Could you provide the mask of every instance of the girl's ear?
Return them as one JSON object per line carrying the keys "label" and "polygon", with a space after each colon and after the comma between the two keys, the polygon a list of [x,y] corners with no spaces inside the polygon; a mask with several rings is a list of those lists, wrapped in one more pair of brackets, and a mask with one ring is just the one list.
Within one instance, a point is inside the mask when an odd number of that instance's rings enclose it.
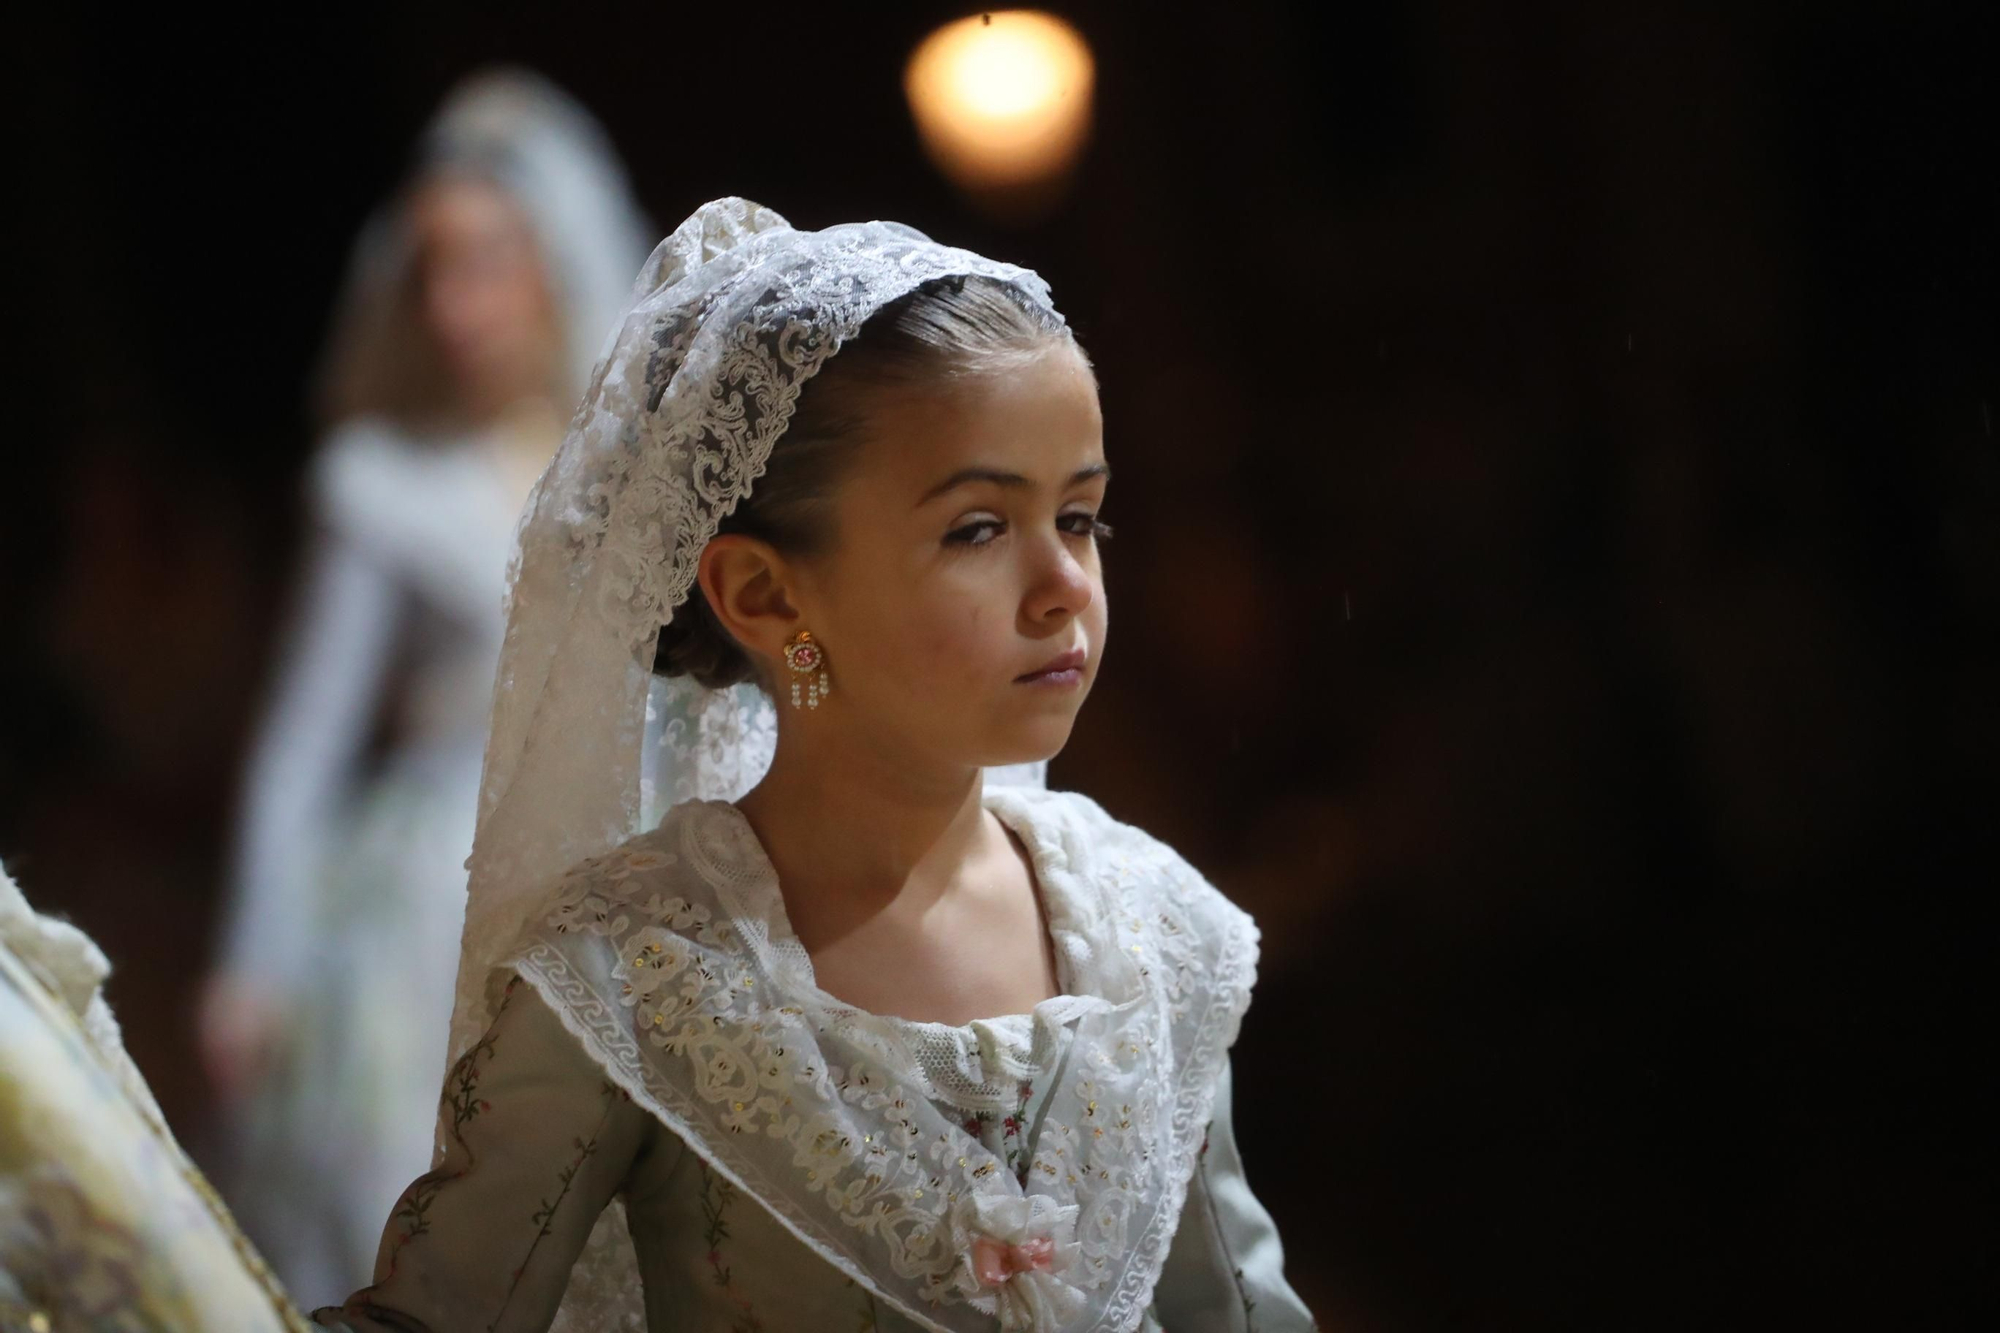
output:
{"label": "girl's ear", "polygon": [[792,595],[792,571],[784,558],[766,541],[742,534],[720,534],[709,541],[699,560],[696,580],[720,624],[748,651],[768,664],[781,658],[783,645],[802,627],[802,618]]}

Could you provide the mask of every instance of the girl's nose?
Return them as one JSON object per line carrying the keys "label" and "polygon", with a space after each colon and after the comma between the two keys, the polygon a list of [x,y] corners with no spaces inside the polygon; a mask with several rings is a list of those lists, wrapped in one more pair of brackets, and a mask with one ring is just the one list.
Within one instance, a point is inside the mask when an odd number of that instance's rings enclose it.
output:
{"label": "girl's nose", "polygon": [[1054,618],[1076,616],[1088,606],[1095,594],[1094,580],[1069,548],[1058,539],[1052,539],[1045,549],[1046,554],[1038,553],[1039,564],[1024,609],[1031,622],[1045,622]]}

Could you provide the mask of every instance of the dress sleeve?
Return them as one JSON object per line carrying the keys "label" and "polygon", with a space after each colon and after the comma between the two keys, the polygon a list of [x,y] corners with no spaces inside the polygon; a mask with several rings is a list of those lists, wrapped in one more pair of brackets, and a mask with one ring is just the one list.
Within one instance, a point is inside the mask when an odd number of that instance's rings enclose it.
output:
{"label": "dress sleeve", "polygon": [[1204,1147],[1199,1154],[1179,1224],[1155,1292],[1154,1310],[1165,1333],[1307,1333],[1317,1327],[1309,1311],[1284,1278],[1282,1246],[1272,1219],[1251,1190],[1244,1173],[1231,1122],[1231,1074],[1225,1062]]}
{"label": "dress sleeve", "polygon": [[487,1035],[453,1066],[439,1108],[446,1148],[437,1168],[416,1180],[400,1197],[384,1231],[372,1285],[353,1294],[343,1306],[315,1311],[317,1324],[354,1333],[438,1333],[475,1328],[498,1333],[536,1333],[549,1327],[563,1296],[574,1263],[599,1215],[646,1153],[662,1150],[668,1136],[653,1132],[654,1121],[606,1078],[533,987],[516,978]]}
{"label": "dress sleeve", "polygon": [[311,935],[314,909],[307,870],[339,808],[341,792],[353,776],[399,634],[403,603],[393,576],[348,537],[324,524],[313,534],[279,653],[271,689],[245,775],[222,957],[224,969],[287,994]]}

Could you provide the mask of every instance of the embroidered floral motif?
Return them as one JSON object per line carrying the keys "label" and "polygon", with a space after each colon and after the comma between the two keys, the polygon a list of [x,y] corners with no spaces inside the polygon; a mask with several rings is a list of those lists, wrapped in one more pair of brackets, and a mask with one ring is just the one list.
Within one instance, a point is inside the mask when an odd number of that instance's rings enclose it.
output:
{"label": "embroidered floral motif", "polygon": [[[573,1139],[574,1156],[557,1172],[558,1188],[553,1198],[543,1198],[529,1220],[538,1229],[521,1261],[513,1270],[504,1307],[512,1298],[543,1240],[551,1234],[556,1216],[584,1165],[597,1152],[597,1139],[594,1135]],[[622,1091],[607,1081],[599,1091],[605,1110],[599,1121],[600,1127],[608,1120],[612,1104],[620,1100],[629,1100]]]}
{"label": "embroidered floral motif", "polygon": [[[543,1199],[529,1220],[538,1227],[537,1239],[545,1238],[550,1234],[553,1220],[571,1189],[575,1178],[587,1160],[596,1153],[597,1143],[594,1136],[587,1139],[579,1138],[572,1141],[576,1154],[558,1174],[559,1188],[553,1199]],[[606,1092],[615,1094],[616,1090],[607,1085]]]}
{"label": "embroidered floral motif", "polygon": [[1020,1183],[1025,1184],[1030,1161],[1025,1144],[1026,1129],[1024,1123],[1026,1110],[1034,1091],[1032,1083],[1024,1081],[1019,1086],[1019,1100],[1014,1113],[1004,1118],[1003,1129],[1006,1161]]}
{"label": "embroidered floral motif", "polygon": [[967,1135],[986,1145],[995,1135],[996,1123],[999,1146],[995,1150],[1015,1176],[1018,1183],[1025,1185],[1031,1159],[1026,1147],[1027,1123],[1027,1109],[1034,1096],[1034,1083],[1025,1080],[1017,1084],[1015,1109],[1004,1115],[985,1109],[977,1109],[968,1114],[962,1125]]}
{"label": "embroidered floral motif", "polygon": [[[453,1144],[464,1150],[463,1134],[466,1126],[491,1106],[477,1094],[482,1069],[494,1056],[495,1038],[490,1031],[455,1062],[447,1079],[443,1102],[451,1111],[449,1136]],[[398,1254],[408,1243],[430,1232],[428,1213],[444,1183],[462,1176],[470,1167],[470,1149],[466,1149],[467,1163],[464,1167],[448,1169],[441,1167],[418,1178],[408,1187],[391,1215],[391,1222],[403,1224],[389,1251],[389,1267],[393,1273]],[[519,981],[509,980],[495,1013],[495,1021],[512,1004]]]}
{"label": "embroidered floral motif", "polygon": [[[490,1109],[489,1103],[477,1097],[478,1071],[482,1062],[489,1062],[494,1052],[494,1038],[488,1033],[455,1063],[448,1082],[446,1096],[452,1112],[451,1133],[454,1137],[462,1135],[464,1128],[481,1113]],[[511,1003],[515,982],[510,982],[496,1017]]]}
{"label": "embroidered floral motif", "polygon": [[1233,1267],[1231,1271],[1239,1299],[1245,1315],[1247,1333],[1257,1333],[1257,1326],[1254,1316],[1256,1302],[1249,1292],[1245,1284],[1245,1277],[1241,1267]]}
{"label": "embroidered floral motif", "polygon": [[714,1280],[738,1311],[738,1316],[732,1319],[732,1333],[761,1333],[762,1325],[747,1297],[734,1288],[731,1271],[724,1261],[721,1246],[731,1236],[726,1214],[738,1194],[734,1186],[714,1173],[706,1163],[696,1159],[702,1187],[701,1206],[704,1224],[703,1237],[708,1249],[705,1257]]}

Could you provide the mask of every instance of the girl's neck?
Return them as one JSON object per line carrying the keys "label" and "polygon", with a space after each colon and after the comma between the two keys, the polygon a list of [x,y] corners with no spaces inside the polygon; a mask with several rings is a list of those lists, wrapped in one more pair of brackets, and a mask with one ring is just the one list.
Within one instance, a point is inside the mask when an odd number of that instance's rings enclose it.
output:
{"label": "girl's neck", "polygon": [[[865,918],[892,908],[919,912],[951,891],[971,866],[994,854],[996,838],[1005,839],[984,811],[982,770],[975,767],[948,771],[927,770],[904,755],[890,755],[827,729],[783,724],[773,765],[758,786],[737,802],[777,872],[790,911],[803,938],[811,933],[802,918]],[[810,895],[809,910],[793,910],[795,895]]]}

